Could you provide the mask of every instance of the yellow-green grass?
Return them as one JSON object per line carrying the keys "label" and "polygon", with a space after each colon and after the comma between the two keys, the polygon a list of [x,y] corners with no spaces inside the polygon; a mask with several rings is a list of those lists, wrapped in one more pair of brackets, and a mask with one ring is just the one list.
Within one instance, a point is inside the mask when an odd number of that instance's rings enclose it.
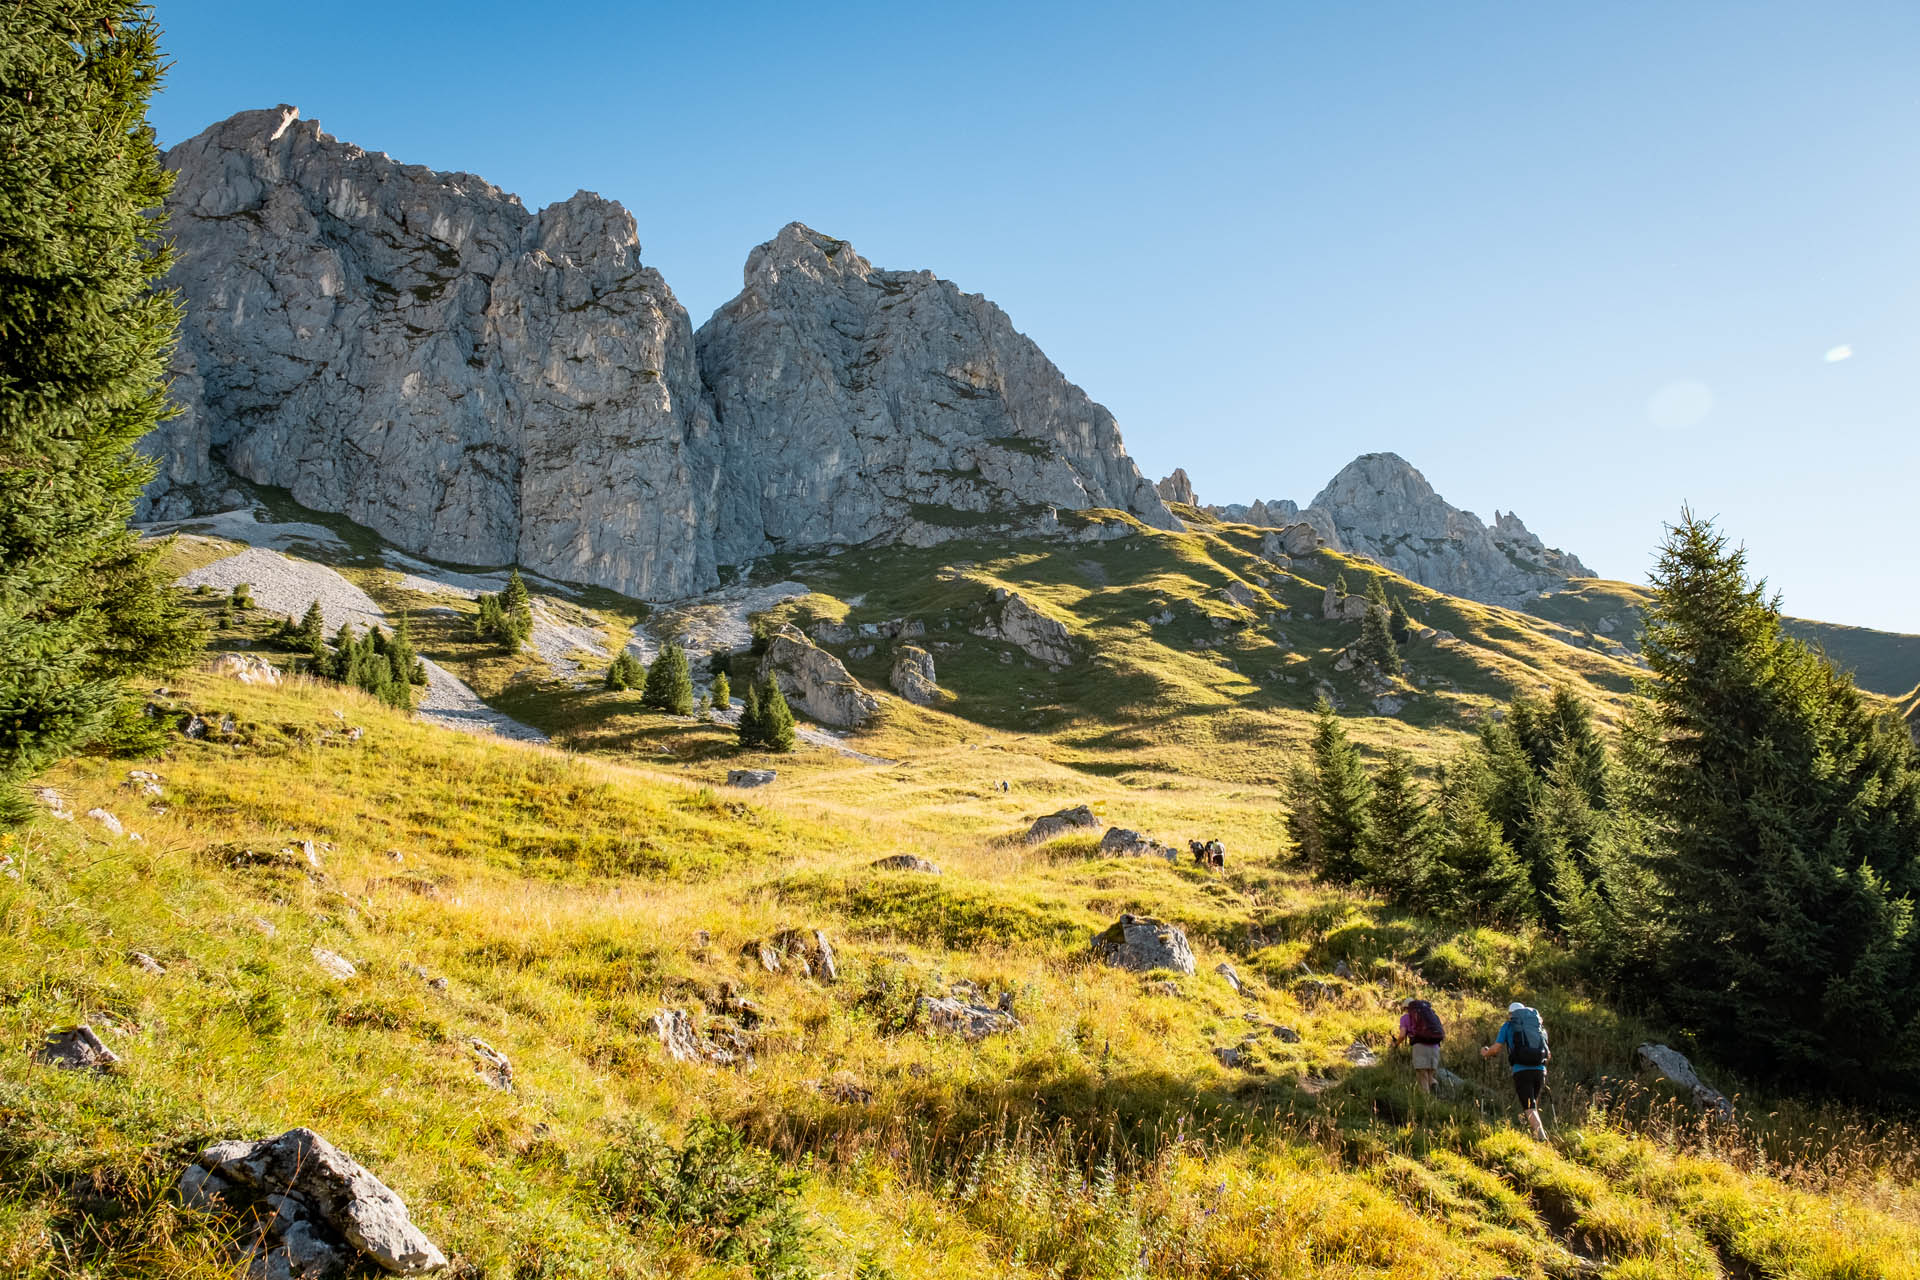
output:
{"label": "yellow-green grass", "polygon": [[[1621,1092],[1644,1026],[1585,997],[1550,945],[1485,929],[1454,933],[1306,881],[1272,852],[1276,815],[1259,790],[1185,777],[1163,790],[1072,769],[995,732],[883,768],[814,748],[783,760],[773,789],[738,794],[709,785],[721,761],[664,768],[462,736],[410,721],[352,691],[297,680],[272,690],[193,674],[179,698],[233,734],[177,743],[159,762],[165,814],[122,782],[130,762],[79,758],[47,776],[76,810],[112,809],[142,841],[42,815],[1,845],[20,878],[0,878],[0,1035],[21,1050],[0,1058],[0,1275],[153,1277],[226,1274],[218,1230],[169,1206],[163,1189],[197,1143],[308,1124],[366,1162],[401,1192],[430,1236],[484,1275],[731,1275],[674,1238],[619,1226],[591,1184],[593,1158],[634,1117],[677,1131],[696,1116],[719,1116],[812,1171],[804,1201],[822,1276],[1572,1276],[1589,1260],[1617,1275],[1912,1275],[1920,1243],[1907,1132],[1855,1130],[1844,1160],[1808,1157],[1825,1116],[1702,1128]],[[1233,851],[1225,876],[1149,859],[1102,859],[1088,836],[1031,847],[1009,837],[1061,797],[1088,798],[1113,822],[1163,831],[1218,814]],[[1550,1147],[1517,1136],[1502,1072],[1472,1054],[1515,992],[1540,1004],[1556,1037]],[[656,1010],[716,1005],[731,983],[766,1014],[751,1070],[669,1062],[649,1023]],[[1415,1098],[1401,1058],[1355,1069],[1346,1054],[1357,1040],[1384,1054],[1399,997],[1429,994],[1455,1031],[1445,1059],[1468,1083],[1452,1102]],[[1187,929],[1199,961],[1196,975],[1133,974],[1092,963],[1086,938],[1123,910],[1154,913]],[[905,1024],[914,999],[959,983],[1012,996],[1020,1027],[974,1045]],[[840,952],[839,984],[759,971],[739,948],[788,925],[825,929]],[[126,1060],[111,1076],[35,1067],[23,1050],[52,1026],[88,1019]],[[470,1035],[513,1059],[516,1091],[498,1094],[476,1077]],[[932,858],[940,877],[869,868],[896,851]],[[316,945],[349,957],[360,975],[342,983],[313,963]],[[320,841],[321,868],[279,850]],[[168,967],[152,976],[126,962],[137,949]],[[1247,982],[1237,995],[1212,970],[1224,961]],[[1223,1067],[1213,1050],[1237,1045],[1247,1065]],[[1003,772],[1018,780],[1006,795],[979,785]],[[450,981],[437,993],[410,966]]]}

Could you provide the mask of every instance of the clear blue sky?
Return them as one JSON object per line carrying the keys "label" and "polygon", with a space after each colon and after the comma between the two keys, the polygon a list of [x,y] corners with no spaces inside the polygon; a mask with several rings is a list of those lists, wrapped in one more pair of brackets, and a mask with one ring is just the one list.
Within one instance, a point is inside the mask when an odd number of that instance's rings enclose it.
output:
{"label": "clear blue sky", "polygon": [[175,66],[153,118],[168,145],[237,110],[292,102],[336,135],[411,163],[478,172],[538,207],[584,187],[624,202],[637,216],[645,259],[662,270],[697,324],[737,290],[746,252],[793,218],[850,241],[877,266],[930,269],[992,299],[1119,420],[1132,454],[1155,479],[1183,464],[1206,502],[1311,496],[1354,454],[1389,449],[1410,458],[1447,498],[1488,518],[1503,507],[1607,576],[1641,580],[1664,522],[1688,501],[1745,543],[1792,613],[1920,633],[1920,503],[1920,6],[1913,3],[1302,4],[438,4],[247,5],[164,0],[156,7]]}

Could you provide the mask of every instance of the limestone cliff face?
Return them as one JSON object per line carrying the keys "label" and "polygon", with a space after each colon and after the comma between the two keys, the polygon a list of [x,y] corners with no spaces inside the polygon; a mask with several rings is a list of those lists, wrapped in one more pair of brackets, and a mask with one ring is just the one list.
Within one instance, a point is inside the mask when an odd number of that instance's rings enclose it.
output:
{"label": "limestone cliff face", "polygon": [[698,331],[699,358],[719,426],[738,456],[737,473],[753,479],[727,492],[719,546],[722,562],[744,559],[776,548],[899,540],[925,544],[995,528],[1025,528],[1044,520],[1046,508],[1118,507],[1161,529],[1181,527],[1125,452],[1112,416],[1067,379],[992,303],[925,272],[877,270],[845,243],[794,222],[750,254],[743,289]]}
{"label": "limestone cliff face", "polygon": [[1594,576],[1574,555],[1544,545],[1515,514],[1498,512],[1491,529],[1472,513],[1447,504],[1416,469],[1394,453],[1371,453],[1349,462],[1304,510],[1286,499],[1212,508],[1222,518],[1278,527],[1307,522],[1335,549],[1367,555],[1408,578],[1442,592],[1510,607],[1573,578]]}
{"label": "limestone cliff face", "polygon": [[717,583],[716,567],[771,551],[1048,528],[1051,508],[1117,507],[1160,529],[1180,526],[1125,452],[1111,416],[1065,378],[995,305],[924,273],[876,271],[846,245],[793,224],[748,258],[745,289],[696,335],[661,275],[641,264],[633,219],[621,206],[585,192],[536,213],[479,177],[406,165],[335,139],[288,107],[236,114],[167,154],[177,182],[167,204],[179,255],[171,279],[187,310],[173,374],[182,414],[145,442],[160,466],[140,518],[163,521],[238,502],[230,474],[288,489],[302,504],[350,516],[410,552],[478,566],[517,563],[547,575],[655,598],[691,595]]}
{"label": "limestone cliff face", "polygon": [[469,174],[435,172],[340,142],[287,107],[241,113],[168,152],[177,182],[168,203],[179,259],[170,280],[186,306],[174,391],[184,413],[147,442],[161,467],[142,514],[151,519],[184,515],[223,480],[218,458],[247,479],[288,488],[303,504],[348,515],[407,550],[465,564],[509,563],[642,596],[685,595],[715,582],[714,520],[721,453],[695,363],[691,324],[658,273],[641,265],[633,220],[621,206],[584,192],[533,215],[516,198]]}

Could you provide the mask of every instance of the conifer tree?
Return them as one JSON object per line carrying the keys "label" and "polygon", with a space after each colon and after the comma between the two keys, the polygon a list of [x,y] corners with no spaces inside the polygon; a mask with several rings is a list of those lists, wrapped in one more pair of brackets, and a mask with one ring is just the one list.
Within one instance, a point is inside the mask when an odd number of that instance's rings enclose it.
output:
{"label": "conifer tree", "polygon": [[503,640],[516,651],[526,643],[531,635],[533,625],[529,592],[516,567],[510,571],[508,582],[501,595],[501,608],[505,633]]}
{"label": "conifer tree", "polygon": [[1485,798],[1490,786],[1488,761],[1478,748],[1463,748],[1445,765],[1441,787],[1440,887],[1434,897],[1454,919],[1485,919],[1509,924],[1534,917],[1538,910],[1528,871],[1504,837],[1499,824],[1488,814]]}
{"label": "conifer tree", "polygon": [[1390,613],[1390,607],[1385,592],[1383,580],[1381,576],[1373,576],[1368,579],[1366,598],[1370,607],[1379,609],[1384,616]]}
{"label": "conifer tree", "polygon": [[731,708],[731,688],[727,672],[723,670],[713,675],[711,686],[712,703],[717,708],[724,711]]}
{"label": "conifer tree", "polygon": [[1393,675],[1399,672],[1398,649],[1391,633],[1388,611],[1384,608],[1370,602],[1363,617],[1360,636],[1356,648],[1358,657],[1382,675]]}
{"label": "conifer tree", "polygon": [[739,746],[744,749],[756,749],[762,746],[764,741],[764,726],[758,690],[754,682],[749,681],[744,695],[743,708],[737,726]]}
{"label": "conifer tree", "polygon": [[1666,845],[1657,864],[1675,914],[1660,993],[1669,1011],[1700,1032],[1727,1060],[1759,1072],[1863,1091],[1879,1088],[1920,1096],[1920,1020],[1910,1015],[1917,960],[1912,901],[1920,895],[1920,776],[1912,740],[1897,722],[1867,705],[1849,679],[1783,631],[1778,602],[1747,574],[1745,554],[1704,521],[1685,511],[1660,550],[1644,641],[1656,741],[1646,790]]}
{"label": "conifer tree", "polygon": [[1312,822],[1318,848],[1317,872],[1334,881],[1352,883],[1363,876],[1370,820],[1369,807],[1372,789],[1359,757],[1331,705],[1323,697],[1316,707],[1316,724],[1310,752],[1313,771]]}
{"label": "conifer tree", "polygon": [[1316,770],[1305,760],[1297,759],[1290,765],[1287,790],[1289,803],[1287,823],[1289,836],[1296,855],[1311,868],[1318,868],[1325,863],[1317,820],[1318,780]]}
{"label": "conifer tree", "polygon": [[1401,598],[1396,595],[1392,600],[1389,615],[1389,631],[1396,643],[1403,645],[1410,643],[1413,637],[1413,624]]}
{"label": "conifer tree", "polygon": [[1420,908],[1431,904],[1437,868],[1438,833],[1429,802],[1421,793],[1414,773],[1412,756],[1397,748],[1388,752],[1381,770],[1374,776],[1364,857],[1364,881],[1404,907]]}
{"label": "conifer tree", "polygon": [[770,751],[783,752],[791,751],[795,744],[796,734],[794,718],[783,692],[775,679],[771,675],[763,677],[760,698],[760,744]]}
{"label": "conifer tree", "polygon": [[605,688],[615,691],[630,690],[645,680],[645,674],[638,659],[629,650],[623,650],[612,659],[605,680]]}
{"label": "conifer tree", "polygon": [[693,709],[692,681],[684,652],[677,644],[667,643],[648,668],[642,693],[642,704],[648,708],[683,715],[691,714]]}
{"label": "conifer tree", "polygon": [[9,784],[84,743],[110,721],[130,676],[170,672],[189,661],[200,639],[157,567],[158,544],[143,544],[126,525],[153,468],[134,446],[166,413],[166,366],[179,316],[170,292],[153,287],[170,265],[160,208],[170,181],[143,113],[164,69],[151,16],[142,6],[100,0],[0,5],[0,822],[18,811]]}
{"label": "conifer tree", "polygon": [[317,662],[325,655],[324,613],[317,599],[311,602],[298,624],[291,632],[290,643],[293,648],[307,654]]}

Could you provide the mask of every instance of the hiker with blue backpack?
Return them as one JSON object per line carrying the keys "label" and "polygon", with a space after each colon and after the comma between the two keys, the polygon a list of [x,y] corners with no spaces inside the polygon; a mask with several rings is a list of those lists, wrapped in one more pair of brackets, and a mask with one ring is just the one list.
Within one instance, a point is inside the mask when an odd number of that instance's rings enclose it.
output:
{"label": "hiker with blue backpack", "polygon": [[1412,998],[1406,1001],[1393,1042],[1396,1047],[1403,1039],[1409,1044],[1416,1085],[1420,1090],[1430,1095],[1435,1092],[1435,1076],[1440,1063],[1440,1047],[1445,1037],[1444,1026],[1438,1014],[1427,1000]]}
{"label": "hiker with blue backpack", "polygon": [[1545,1083],[1547,1062],[1552,1057],[1544,1025],[1539,1012],[1516,1000],[1509,1005],[1508,1016],[1493,1044],[1481,1047],[1482,1059],[1494,1057],[1502,1048],[1506,1050],[1516,1095],[1530,1131],[1537,1140],[1546,1141],[1545,1128],[1537,1107]]}

